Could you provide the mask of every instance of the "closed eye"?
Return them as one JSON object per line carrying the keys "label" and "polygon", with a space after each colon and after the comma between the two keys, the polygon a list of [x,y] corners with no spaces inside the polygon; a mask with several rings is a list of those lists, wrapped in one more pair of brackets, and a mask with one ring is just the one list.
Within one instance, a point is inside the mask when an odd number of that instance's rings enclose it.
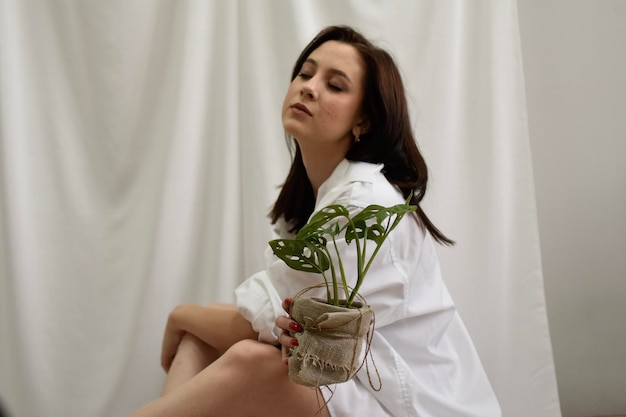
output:
{"label": "closed eye", "polygon": [[330,83],[329,82],[328,86],[331,90],[340,92],[345,90],[341,87],[337,85]]}
{"label": "closed eye", "polygon": [[306,80],[313,78],[311,77],[313,76],[307,73],[302,72],[298,74],[298,78],[299,77]]}

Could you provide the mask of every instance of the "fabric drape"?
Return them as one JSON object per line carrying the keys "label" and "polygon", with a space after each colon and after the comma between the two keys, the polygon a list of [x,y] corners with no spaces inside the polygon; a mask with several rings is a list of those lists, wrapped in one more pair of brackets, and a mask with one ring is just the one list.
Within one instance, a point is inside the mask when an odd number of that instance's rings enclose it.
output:
{"label": "fabric drape", "polygon": [[290,164],[280,120],[280,109],[293,64],[301,48],[327,24],[350,24],[394,55],[403,73],[419,144],[430,166],[431,186],[425,207],[434,222],[459,243],[454,248],[439,248],[444,277],[475,342],[506,416],[560,416],[544,296],[516,5],[515,1],[433,0],[379,2],[374,0],[154,1],[0,0],[0,400],[15,417],[123,416],[158,395],[164,375],[159,366],[160,342],[167,315],[176,304],[232,301],[234,287],[263,265],[263,255],[271,229],[266,215]]}

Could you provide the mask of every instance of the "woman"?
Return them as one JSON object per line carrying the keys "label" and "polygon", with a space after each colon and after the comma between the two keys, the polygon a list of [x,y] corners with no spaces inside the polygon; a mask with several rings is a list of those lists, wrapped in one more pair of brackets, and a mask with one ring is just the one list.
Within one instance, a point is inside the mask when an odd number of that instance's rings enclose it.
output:
{"label": "woman", "polygon": [[[291,414],[301,416],[412,416],[481,417],[500,416],[500,409],[475,350],[441,278],[433,240],[445,244],[453,243],[430,222],[419,206],[428,185],[426,166],[417,148],[410,125],[402,81],[392,58],[349,27],[330,27],[321,31],[302,52],[296,63],[282,109],[283,126],[295,145],[292,167],[270,214],[278,235],[287,238],[301,228],[313,212],[330,204],[343,204],[353,213],[372,203],[387,206],[402,203],[413,192],[412,203],[419,207],[414,217],[406,216],[383,245],[360,291],[376,313],[376,326],[370,351],[383,386],[379,392],[372,388],[365,367],[352,380],[319,391],[292,383],[287,376],[287,350],[298,343],[290,334],[302,329],[284,313],[291,297],[302,289],[319,283],[319,275],[291,271],[282,261],[270,257],[268,269],[252,276],[236,290],[237,305],[179,306],[169,316],[162,347],[162,365],[168,374],[162,397],[137,411],[133,416],[275,416]],[[353,256],[343,241],[342,259]],[[348,276],[351,263],[347,260]]]}

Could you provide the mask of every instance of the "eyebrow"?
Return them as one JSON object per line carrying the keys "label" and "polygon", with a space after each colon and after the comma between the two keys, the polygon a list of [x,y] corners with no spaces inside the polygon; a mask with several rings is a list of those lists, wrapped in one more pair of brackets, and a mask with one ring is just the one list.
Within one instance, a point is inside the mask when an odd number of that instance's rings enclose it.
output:
{"label": "eyebrow", "polygon": [[[330,68],[328,71],[331,73],[338,75],[344,78],[351,83],[352,83],[352,81],[348,75],[343,71],[339,69],[334,68]],[[308,58],[304,61],[303,65],[305,63],[309,63],[316,66],[317,68],[318,64],[313,58]]]}

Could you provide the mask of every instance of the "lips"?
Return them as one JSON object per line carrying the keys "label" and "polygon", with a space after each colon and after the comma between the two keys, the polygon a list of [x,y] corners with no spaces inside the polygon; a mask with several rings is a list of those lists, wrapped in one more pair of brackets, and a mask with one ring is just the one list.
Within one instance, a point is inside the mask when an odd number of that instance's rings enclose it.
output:
{"label": "lips", "polygon": [[308,107],[301,103],[296,103],[291,106],[291,108],[292,108],[305,113],[309,115],[310,116],[312,116],[312,114],[308,108]]}

